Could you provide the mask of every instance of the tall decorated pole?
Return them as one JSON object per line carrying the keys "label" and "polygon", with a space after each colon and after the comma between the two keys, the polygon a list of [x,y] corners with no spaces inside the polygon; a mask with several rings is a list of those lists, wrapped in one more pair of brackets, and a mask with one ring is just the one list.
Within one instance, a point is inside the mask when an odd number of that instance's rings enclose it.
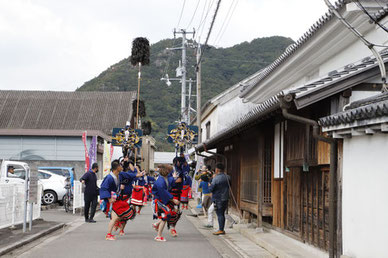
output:
{"label": "tall decorated pole", "polygon": [[[138,81],[137,102],[135,128],[136,129],[138,129],[139,119],[139,108],[140,96],[141,74],[141,67],[145,65],[148,65],[150,61],[150,48],[148,39],[142,37],[138,37],[133,40],[132,45],[132,51],[130,60],[132,65],[134,66],[138,65]],[[137,161],[137,147],[135,150],[135,165]]]}

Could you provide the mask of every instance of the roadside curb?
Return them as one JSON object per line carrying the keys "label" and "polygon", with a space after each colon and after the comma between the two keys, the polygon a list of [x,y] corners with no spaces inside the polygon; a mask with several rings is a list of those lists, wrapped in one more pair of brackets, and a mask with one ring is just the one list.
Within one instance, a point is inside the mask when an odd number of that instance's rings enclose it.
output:
{"label": "roadside curb", "polygon": [[60,223],[60,224],[53,226],[43,231],[37,233],[25,239],[19,241],[15,243],[4,248],[0,249],[0,256],[1,256],[14,250],[22,246],[32,242],[40,238],[57,230],[67,225],[64,223]]}

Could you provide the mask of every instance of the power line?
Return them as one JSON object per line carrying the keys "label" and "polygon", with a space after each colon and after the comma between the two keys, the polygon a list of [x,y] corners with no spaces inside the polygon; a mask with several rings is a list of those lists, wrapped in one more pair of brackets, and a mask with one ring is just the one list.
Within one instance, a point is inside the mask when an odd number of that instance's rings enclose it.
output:
{"label": "power line", "polygon": [[175,27],[178,28],[179,28],[179,27],[184,10],[186,1],[187,0],[184,0],[180,15],[177,26]]}
{"label": "power line", "polygon": [[356,0],[356,4],[370,19],[381,28],[386,32],[388,33],[388,29],[377,21],[378,20],[375,20],[373,16],[371,16],[367,10],[365,8],[360,2],[359,0]]}
{"label": "power line", "polygon": [[205,1],[202,12],[201,17],[199,23],[199,25],[197,27],[197,32],[199,30],[201,22],[202,22],[206,7],[207,3],[207,0],[205,0]]}
{"label": "power line", "polygon": [[226,61],[237,62],[246,63],[263,64],[268,64],[268,62],[260,61],[252,61],[237,59],[221,58],[205,57],[203,57],[203,60],[215,60]]}
{"label": "power line", "polygon": [[[220,6],[221,0],[218,0],[218,1],[214,15],[211,23],[207,37],[205,42],[204,45],[206,47],[211,34],[212,29],[214,25],[215,20]],[[206,48],[205,47],[203,51],[202,51],[197,64],[196,66],[198,67],[198,66],[201,61],[203,54],[204,53]]]}
{"label": "power line", "polygon": [[209,3],[209,4],[206,14],[204,18],[199,26],[198,30],[197,28],[198,32],[200,27],[201,28],[201,32],[202,33],[198,34],[199,38],[200,36],[201,38],[204,31],[205,24],[209,13],[210,13],[211,7],[213,6],[214,0],[211,0]]}
{"label": "power line", "polygon": [[227,22],[225,27],[224,28],[224,29],[218,39],[216,43],[215,41],[215,45],[217,45],[219,43],[227,29],[231,20],[233,16],[234,12],[235,11],[238,4],[238,0],[236,0],[236,2],[233,8],[230,16],[228,21]]}
{"label": "power line", "polygon": [[188,29],[192,22],[195,16],[199,5],[201,1],[202,0],[198,0],[195,10],[191,19],[187,27],[187,29]]}
{"label": "power line", "polygon": [[235,1],[236,0],[233,0],[231,3],[231,4],[228,10],[224,20],[221,27],[220,28],[219,32],[218,32],[216,37],[214,43],[216,42],[224,27],[226,22],[228,19],[230,12]]}

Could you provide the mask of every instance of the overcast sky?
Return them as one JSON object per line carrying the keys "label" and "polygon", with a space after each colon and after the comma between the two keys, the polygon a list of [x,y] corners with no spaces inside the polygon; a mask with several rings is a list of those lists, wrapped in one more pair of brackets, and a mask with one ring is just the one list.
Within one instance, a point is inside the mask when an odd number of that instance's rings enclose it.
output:
{"label": "overcast sky", "polygon": [[[181,20],[179,20],[184,0],[0,0],[0,90],[18,89],[23,90],[73,90],[94,77],[111,65],[129,56],[131,49],[130,44],[134,37],[145,36],[153,43],[166,38],[171,38],[174,27],[196,29],[202,43],[205,39],[218,0],[186,0]],[[209,43],[221,47],[227,47],[259,37],[278,35],[290,37],[296,41],[327,9],[322,0],[223,0],[215,24]],[[203,25],[199,27],[202,16]],[[194,14],[193,21],[189,24]]]}

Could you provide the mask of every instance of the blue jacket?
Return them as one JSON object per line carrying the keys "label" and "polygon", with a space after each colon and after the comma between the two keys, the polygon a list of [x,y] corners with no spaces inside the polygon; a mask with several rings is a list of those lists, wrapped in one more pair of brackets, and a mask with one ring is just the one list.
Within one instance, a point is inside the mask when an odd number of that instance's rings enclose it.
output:
{"label": "blue jacket", "polygon": [[166,183],[165,179],[161,176],[159,176],[157,180],[155,182],[153,187],[152,188],[152,194],[154,195],[154,199],[157,199],[166,205],[169,201],[173,199],[173,197],[171,193],[169,193],[167,184]]}
{"label": "blue jacket", "polygon": [[230,177],[224,173],[221,173],[216,175],[213,179],[209,189],[212,194],[212,200],[215,201],[227,201],[229,198],[229,193]]}
{"label": "blue jacket", "polygon": [[184,178],[183,185],[187,185],[191,187],[192,183],[192,180],[190,176],[188,175],[187,174]]}
{"label": "blue jacket", "polygon": [[127,171],[129,172],[120,172],[119,174],[119,178],[120,184],[122,184],[124,185],[124,189],[120,192],[123,194],[131,196],[133,187],[132,186],[133,183],[136,179],[137,172]]}
{"label": "blue jacket", "polygon": [[140,177],[138,177],[135,181],[136,184],[140,186],[145,186],[146,184],[146,182],[144,176]]}
{"label": "blue jacket", "polygon": [[178,178],[182,178],[182,182],[178,183],[174,182],[176,181],[173,176],[174,171],[170,172],[168,176],[168,178],[170,185],[170,191],[173,188],[178,188],[176,189],[182,190],[183,186],[184,176],[182,171],[180,170],[176,170],[176,171],[178,174]]}
{"label": "blue jacket", "polygon": [[102,183],[101,182],[100,193],[100,199],[104,199],[111,198],[111,192],[117,192],[118,190],[118,184],[117,186],[114,179],[109,173],[104,179]]}

